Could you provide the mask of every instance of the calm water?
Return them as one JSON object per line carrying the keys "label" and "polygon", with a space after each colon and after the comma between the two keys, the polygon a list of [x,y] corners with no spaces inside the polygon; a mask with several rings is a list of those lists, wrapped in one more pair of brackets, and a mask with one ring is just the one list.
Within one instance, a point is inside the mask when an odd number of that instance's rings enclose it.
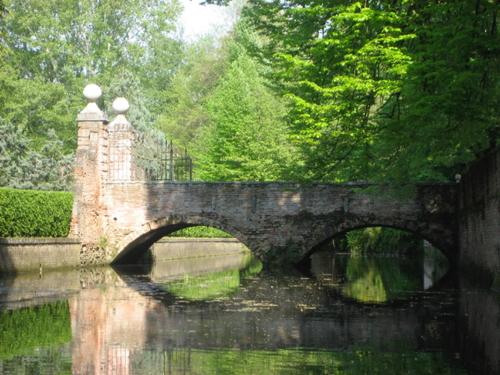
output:
{"label": "calm water", "polygon": [[110,268],[91,269],[3,278],[0,282],[0,374],[7,374],[304,374],[500,374],[500,296],[456,282],[453,277],[444,275],[443,263],[437,259],[368,258],[322,253],[313,255],[309,269],[302,273],[296,271],[264,272],[260,263],[242,255],[167,262],[150,267],[116,271]]}

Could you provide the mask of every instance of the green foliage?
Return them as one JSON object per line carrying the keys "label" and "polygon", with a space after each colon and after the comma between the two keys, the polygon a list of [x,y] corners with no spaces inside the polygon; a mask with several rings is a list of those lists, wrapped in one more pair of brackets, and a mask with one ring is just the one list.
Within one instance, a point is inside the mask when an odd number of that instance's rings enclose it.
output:
{"label": "green foliage", "polygon": [[71,341],[71,323],[68,303],[66,301],[53,303],[35,307],[31,307],[14,310],[0,311],[0,359],[7,359],[22,355],[28,355],[40,348],[56,347]]}
{"label": "green foliage", "polygon": [[50,237],[64,237],[68,235],[71,217],[73,197],[71,193],[65,192],[46,192],[40,191],[18,190],[6,188],[0,188],[0,236],[5,237],[39,236]]}
{"label": "green foliage", "polygon": [[213,37],[205,37],[193,44],[185,47],[184,56],[185,61],[173,77],[171,86],[165,93],[168,104],[158,121],[158,127],[171,139],[177,144],[189,149],[193,148],[196,139],[202,126],[208,122],[208,117],[206,106],[208,97],[217,85],[228,65],[226,44],[219,46]]}
{"label": "green foliage", "polygon": [[263,263],[258,259],[254,257],[251,257],[250,261],[246,264],[245,268],[240,272],[241,277],[244,278],[255,276],[259,274],[263,269]]}
{"label": "green foliage", "polygon": [[36,145],[43,143],[49,125],[63,141],[65,153],[75,148],[76,134],[74,127],[75,116],[84,107],[84,99],[81,94],[83,86],[90,82],[98,83],[104,90],[103,102],[109,103],[114,99],[113,95],[127,95],[133,89],[133,95],[128,95],[133,109],[136,102],[144,103],[151,116],[144,115],[136,122],[150,127],[165,105],[164,92],[179,61],[181,52],[180,42],[173,37],[176,19],[181,9],[177,0],[133,0],[125,2],[114,0],[47,0],[5,0],[5,13],[0,24],[0,34],[2,38],[2,65],[0,69],[0,116],[26,132]]}
{"label": "green foliage", "polygon": [[170,234],[169,236],[176,237],[181,237],[202,238],[232,238],[232,235],[216,228],[203,226],[194,226],[179,230]]}
{"label": "green foliage", "polygon": [[166,290],[178,297],[190,300],[211,300],[217,298],[230,296],[239,290],[240,282],[240,275],[239,270],[232,270],[228,271],[225,271],[198,276],[192,276],[186,275],[183,280],[171,282],[165,285]]}
{"label": "green foliage", "polygon": [[288,138],[288,129],[284,121],[285,101],[275,95],[269,86],[269,82],[263,77],[263,66],[250,56],[247,51],[259,43],[253,32],[247,25],[239,23],[231,35],[218,44],[212,38],[206,38],[187,48],[185,64],[178,70],[173,80],[172,89],[168,95],[170,105],[157,123],[175,142],[188,147],[194,156],[195,170],[195,178],[206,180],[272,180],[283,179],[294,153]]}
{"label": "green foliage", "polygon": [[182,298],[195,301],[202,300],[210,300],[227,297],[237,292],[240,287],[240,283],[242,278],[254,276],[262,271],[262,263],[247,253],[243,260],[242,270],[236,269],[195,276],[185,275],[184,280],[175,281],[164,284],[165,289],[176,296]]}
{"label": "green foliage", "polygon": [[497,4],[492,1],[417,2],[409,1],[292,0],[288,1],[249,0],[244,19],[253,24],[267,43],[255,53],[262,62],[272,67],[269,76],[282,94],[290,98],[291,104],[288,116],[295,141],[300,148],[304,162],[302,178],[308,180],[340,181],[366,179],[392,181],[449,180],[460,166],[497,141],[499,118],[499,50],[498,24],[496,20]]}
{"label": "green foliage", "polygon": [[293,154],[288,138],[288,130],[284,122],[285,107],[283,101],[274,95],[260,72],[258,63],[247,54],[246,45],[252,38],[251,31],[242,24],[236,31],[233,42],[228,46],[230,63],[226,71],[207,100],[207,108],[208,122],[202,128],[195,151],[197,174],[202,180],[213,180],[217,181],[230,180],[236,181],[247,180],[260,181],[282,179]]}
{"label": "green foliage", "polygon": [[6,186],[18,188],[50,190],[60,190],[69,189],[72,177],[73,166],[72,162],[73,158],[72,154],[63,154],[63,148],[61,140],[58,138],[54,131],[50,130],[47,135],[48,138],[41,147],[39,151],[35,151],[31,141],[26,135],[25,132],[0,118],[0,186]]}
{"label": "green foliage", "polygon": [[351,253],[357,255],[370,253],[387,254],[405,254],[419,250],[422,250],[423,240],[410,233],[396,229],[380,227],[370,227],[351,231],[346,234],[347,245]]}

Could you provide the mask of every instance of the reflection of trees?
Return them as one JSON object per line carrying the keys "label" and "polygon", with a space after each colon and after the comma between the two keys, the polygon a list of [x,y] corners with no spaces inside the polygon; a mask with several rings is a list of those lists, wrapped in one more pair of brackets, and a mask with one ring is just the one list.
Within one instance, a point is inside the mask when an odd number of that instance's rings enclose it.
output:
{"label": "reflection of trees", "polygon": [[68,348],[65,344],[71,342],[71,324],[68,303],[65,301],[52,303],[34,307],[30,307],[0,312],[0,374],[4,369],[13,374],[43,374],[47,373],[54,374],[71,373],[71,355]]}
{"label": "reflection of trees", "polygon": [[246,267],[242,270],[236,269],[195,276],[185,275],[184,279],[163,284],[166,290],[178,297],[184,298],[190,300],[208,300],[217,298],[230,296],[239,290],[241,278],[258,274],[262,269],[262,263],[249,255],[244,261]]}
{"label": "reflection of trees", "polygon": [[348,249],[354,254],[365,254],[369,253],[386,254],[408,254],[422,251],[423,244],[423,240],[414,234],[402,230],[383,227],[368,227],[351,231],[346,234],[346,241]]}
{"label": "reflection of trees", "polygon": [[228,296],[233,294],[239,289],[240,281],[240,275],[238,270],[231,270],[198,276],[192,276],[186,275],[183,280],[175,281],[165,284],[164,285],[165,289],[176,296],[190,300],[205,300]]}
{"label": "reflection of trees", "polygon": [[71,340],[71,327],[68,303],[65,301],[47,304],[40,306],[24,308],[16,310],[11,310],[0,312],[0,359],[7,359],[15,356],[31,354],[37,348],[57,347]]}
{"label": "reflection of trees", "polygon": [[[346,283],[341,292],[347,297],[355,299],[361,302],[376,303],[382,303],[399,297],[406,292],[413,291],[420,289],[421,285],[419,274],[419,269],[409,262],[405,264],[401,259],[387,258],[378,258],[350,257],[347,262],[346,271]],[[415,263],[419,266],[418,262],[412,262]]]}
{"label": "reflection of trees", "polygon": [[243,375],[266,373],[271,374],[342,374],[346,375],[377,374],[465,374],[465,371],[460,370],[454,364],[450,364],[443,353],[409,352],[379,352],[369,349],[363,348],[349,352],[313,351],[298,349],[284,349],[272,351],[256,350],[198,350],[194,349],[174,350],[163,352],[144,352],[133,356],[132,365],[134,374],[146,374],[150,373],[165,374]]}

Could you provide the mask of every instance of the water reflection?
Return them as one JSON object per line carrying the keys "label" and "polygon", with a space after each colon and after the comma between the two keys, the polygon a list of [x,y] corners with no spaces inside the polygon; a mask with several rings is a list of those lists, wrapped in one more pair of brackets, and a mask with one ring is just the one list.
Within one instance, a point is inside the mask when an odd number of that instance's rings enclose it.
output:
{"label": "water reflection", "polygon": [[[181,280],[176,280],[161,284],[162,288],[177,297],[193,301],[200,300],[211,300],[223,297],[228,297],[236,293],[240,289],[241,276],[246,277],[258,274],[262,269],[262,263],[251,256],[251,253],[245,253],[238,262],[239,267],[219,272],[212,272],[200,275],[184,274]],[[157,269],[157,265],[152,269]]]}
{"label": "water reflection", "polygon": [[[398,262],[396,258],[373,259],[329,256],[320,253],[312,263],[313,278],[291,273],[280,275],[263,272],[261,264],[241,255],[231,259],[204,259],[205,269],[196,263],[168,262],[155,265],[146,272],[135,269],[117,272],[109,268],[80,270],[54,276],[43,275],[44,280],[24,275],[22,281],[10,280],[8,285],[17,285],[16,289],[0,287],[0,373],[5,374],[254,374],[258,373],[281,374],[465,374],[461,359],[467,351],[489,363],[482,373],[498,368],[499,333],[491,329],[491,316],[500,312],[498,300],[489,299],[486,314],[476,294],[460,294],[460,301],[452,290],[438,289],[424,292],[423,263]],[[369,285],[374,281],[379,284],[376,288]],[[469,349],[471,342],[479,344]]]}
{"label": "water reflection", "polygon": [[407,298],[417,291],[429,289],[441,279],[446,273],[448,266],[442,255],[436,249],[428,249],[422,259],[416,258],[379,256],[373,257],[340,254],[334,255],[330,252],[326,251],[317,252],[311,256],[311,272],[323,284],[339,290],[342,296],[364,303],[382,304],[396,300]]}

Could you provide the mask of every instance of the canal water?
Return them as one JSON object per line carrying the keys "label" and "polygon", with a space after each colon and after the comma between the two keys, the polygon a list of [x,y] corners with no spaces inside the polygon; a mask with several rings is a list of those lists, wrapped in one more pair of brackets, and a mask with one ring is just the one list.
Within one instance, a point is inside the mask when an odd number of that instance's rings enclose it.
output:
{"label": "canal water", "polygon": [[410,257],[359,257],[318,251],[303,270],[265,271],[260,263],[247,254],[161,262],[153,265],[122,269],[100,268],[4,277],[0,280],[0,374],[218,374],[500,374],[500,295],[472,287],[446,271],[444,259],[431,255]]}

